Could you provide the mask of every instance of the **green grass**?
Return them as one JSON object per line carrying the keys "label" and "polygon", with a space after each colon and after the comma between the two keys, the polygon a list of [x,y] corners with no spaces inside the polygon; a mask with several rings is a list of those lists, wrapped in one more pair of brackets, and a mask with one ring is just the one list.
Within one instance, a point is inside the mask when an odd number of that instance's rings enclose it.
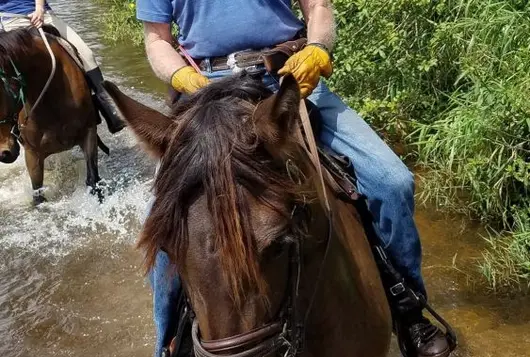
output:
{"label": "green grass", "polygon": [[515,287],[525,292],[530,291],[530,223],[527,216],[516,219],[516,232],[505,236],[503,236],[497,232],[488,238],[489,248],[483,254],[483,259],[480,265],[480,270],[492,288],[496,291],[511,291]]}

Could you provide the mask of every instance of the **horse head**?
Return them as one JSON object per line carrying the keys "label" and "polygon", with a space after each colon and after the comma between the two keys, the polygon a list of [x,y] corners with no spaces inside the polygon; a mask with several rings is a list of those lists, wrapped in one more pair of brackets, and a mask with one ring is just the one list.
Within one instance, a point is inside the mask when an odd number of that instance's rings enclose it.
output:
{"label": "horse head", "polygon": [[[217,81],[178,103],[170,118],[136,102],[119,91],[115,85],[107,82],[106,87],[146,150],[160,160],[160,167],[154,185],[155,200],[137,245],[146,252],[146,268],[153,267],[157,253],[164,249],[176,267],[196,317],[194,323],[194,346],[205,355],[253,350],[257,356],[280,351],[294,355],[303,340],[304,327],[309,324],[328,330],[318,339],[313,339],[311,348],[314,352],[324,348],[345,348],[341,344],[352,344],[340,337],[342,332],[356,326],[379,339],[389,333],[387,310],[381,311],[382,319],[374,319],[374,325],[385,327],[382,334],[374,334],[366,322],[352,323],[353,310],[349,305],[341,311],[347,318],[340,317],[331,322],[330,315],[307,320],[316,294],[320,310],[325,303],[337,305],[336,296],[329,296],[332,284],[343,302],[363,301],[356,310],[371,302],[368,296],[344,298],[343,281],[355,280],[344,266],[350,263],[346,255],[325,260],[331,243],[331,225],[318,198],[314,168],[308,159],[298,129],[300,121],[299,109],[300,95],[298,84],[292,76],[285,77],[278,92],[274,94],[260,82],[244,74]],[[339,272],[330,278],[329,263]],[[356,348],[367,351],[363,341]],[[329,277],[320,279],[324,269]],[[358,356],[358,351],[351,347],[352,355]],[[384,343],[377,347],[380,352],[386,347]],[[384,299],[382,289],[377,298]],[[326,279],[325,287],[318,283]]]}
{"label": "horse head", "polygon": [[18,125],[18,117],[19,113],[22,109],[24,101],[24,81],[16,65],[21,59],[26,58],[34,43],[31,40],[31,36],[28,31],[14,31],[10,32],[0,32],[0,162],[9,163],[13,162],[18,158],[20,151],[20,146],[17,139]]}
{"label": "horse head", "polygon": [[15,134],[18,126],[18,110],[22,108],[17,108],[18,102],[13,94],[16,91],[18,84],[15,79],[10,77],[3,69],[0,69],[0,162],[7,163],[12,163],[18,158],[20,151],[20,146]]}

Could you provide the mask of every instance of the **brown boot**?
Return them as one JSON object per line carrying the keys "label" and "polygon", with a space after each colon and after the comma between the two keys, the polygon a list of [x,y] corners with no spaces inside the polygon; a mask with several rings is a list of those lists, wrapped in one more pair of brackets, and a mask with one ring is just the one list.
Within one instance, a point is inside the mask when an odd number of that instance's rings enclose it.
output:
{"label": "brown boot", "polygon": [[418,357],[446,357],[450,355],[451,349],[448,341],[444,333],[427,319],[423,317],[420,321],[412,324],[408,329],[408,333],[410,337],[410,343],[415,350],[412,354]]}

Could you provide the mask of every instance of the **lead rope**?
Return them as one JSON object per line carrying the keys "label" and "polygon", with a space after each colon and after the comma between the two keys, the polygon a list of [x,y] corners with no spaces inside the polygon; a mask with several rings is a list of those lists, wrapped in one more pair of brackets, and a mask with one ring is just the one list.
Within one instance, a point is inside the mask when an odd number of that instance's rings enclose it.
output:
{"label": "lead rope", "polygon": [[[29,118],[34,112],[36,108],[41,101],[44,95],[49,87],[54,76],[56,71],[56,59],[50,46],[46,36],[42,28],[37,28],[38,31],[41,37],[50,56],[51,60],[51,64],[52,66],[50,74],[46,82],[37,99],[33,105],[29,113],[30,114],[26,113],[26,117],[24,120],[24,125]],[[14,14],[10,13],[0,12],[0,19],[3,17],[13,18],[11,17],[20,18],[30,18],[26,15]],[[16,68],[13,63],[14,71],[19,72]]]}
{"label": "lead rope", "polygon": [[196,63],[186,50],[179,44],[178,48],[184,56],[190,65],[194,68],[197,73],[201,74],[201,70],[200,69],[197,65]]}

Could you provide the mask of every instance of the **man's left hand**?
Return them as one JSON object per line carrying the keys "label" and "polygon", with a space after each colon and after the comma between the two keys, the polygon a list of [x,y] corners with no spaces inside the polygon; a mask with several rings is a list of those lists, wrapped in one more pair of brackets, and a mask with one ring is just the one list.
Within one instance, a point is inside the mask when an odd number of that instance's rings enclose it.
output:
{"label": "man's left hand", "polygon": [[317,86],[321,76],[328,78],[332,72],[332,65],[330,56],[328,52],[322,48],[316,45],[308,44],[305,48],[292,56],[287,60],[284,66],[277,73],[282,76],[289,74],[293,75],[299,84],[301,95],[304,98],[310,95],[311,93]]}

